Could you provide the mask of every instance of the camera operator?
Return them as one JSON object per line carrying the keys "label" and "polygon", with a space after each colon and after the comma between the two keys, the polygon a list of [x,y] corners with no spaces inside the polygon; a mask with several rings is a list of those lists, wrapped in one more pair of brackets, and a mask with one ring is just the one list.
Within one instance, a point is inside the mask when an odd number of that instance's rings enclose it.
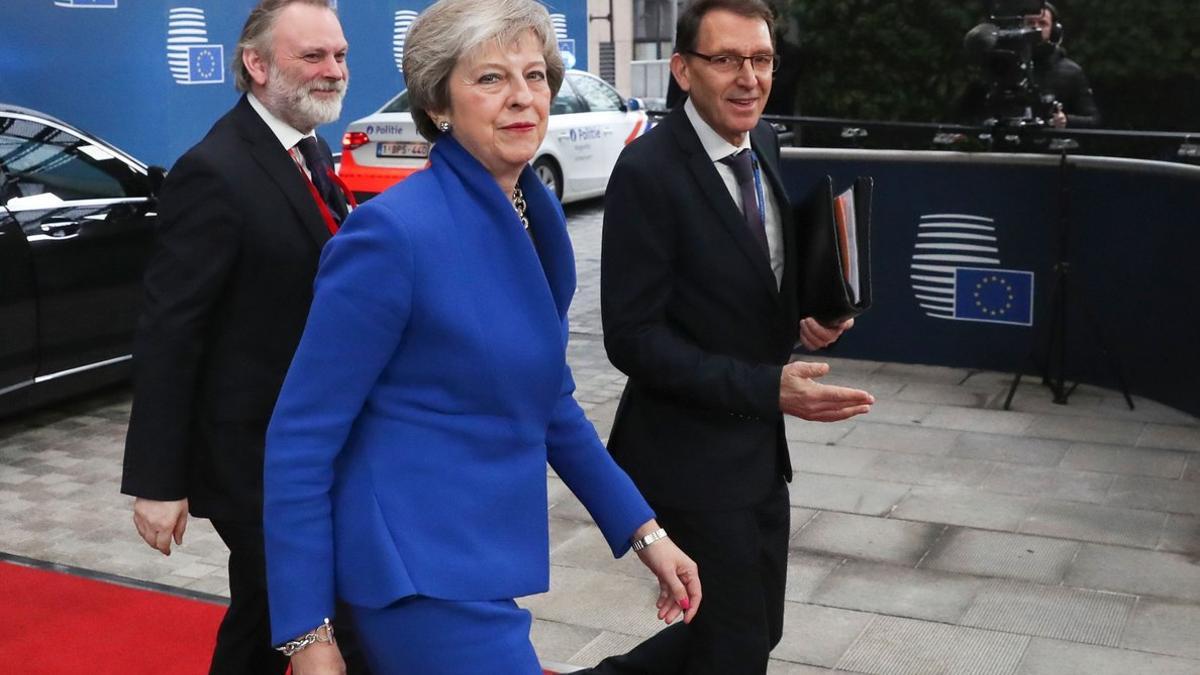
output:
{"label": "camera operator", "polygon": [[1092,91],[1081,66],[1067,56],[1061,45],[1063,30],[1057,10],[1052,4],[1046,3],[1041,13],[1024,17],[1026,26],[1039,29],[1042,36],[1041,43],[1034,48],[1034,63],[1033,80],[1043,100],[1049,102],[1052,107],[1048,112],[1047,123],[1057,128],[1070,127],[1094,127],[1100,124],[1100,113],[1094,100]]}
{"label": "camera operator", "polygon": [[[1100,115],[1087,79],[1078,63],[1068,58],[1061,45],[1063,34],[1057,9],[1052,4],[1015,0],[997,1],[991,17],[968,33],[963,43],[969,59],[981,66],[987,79],[972,82],[959,100],[955,118],[966,124],[1021,126],[1032,123],[1055,127],[1094,127],[1100,124]],[[1035,12],[1025,13],[1029,9],[1039,9]]]}

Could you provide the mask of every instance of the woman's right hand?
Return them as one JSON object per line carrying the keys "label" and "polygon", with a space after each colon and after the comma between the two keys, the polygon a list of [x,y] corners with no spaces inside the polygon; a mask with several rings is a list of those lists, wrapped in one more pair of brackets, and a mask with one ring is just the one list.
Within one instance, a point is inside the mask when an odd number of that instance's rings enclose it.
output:
{"label": "woman's right hand", "polygon": [[[702,594],[697,564],[679,548],[668,536],[658,540],[637,552],[641,562],[655,574],[659,581],[660,593],[656,605],[658,609],[658,618],[672,624],[682,613],[685,623],[690,623],[699,609]],[[658,529],[657,521],[651,520],[636,531],[634,537],[638,539]]]}
{"label": "woman's right hand", "polygon": [[293,654],[291,658],[292,675],[345,675],[347,671],[346,666],[339,649],[335,644],[322,642],[313,644]]}

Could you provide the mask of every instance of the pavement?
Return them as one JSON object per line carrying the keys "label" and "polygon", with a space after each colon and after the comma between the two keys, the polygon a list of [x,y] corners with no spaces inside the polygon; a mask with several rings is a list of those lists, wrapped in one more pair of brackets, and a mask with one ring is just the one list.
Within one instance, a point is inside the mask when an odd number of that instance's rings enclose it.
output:
{"label": "pavement", "polygon": [[[1035,378],[1025,378],[1008,412],[1000,406],[1013,376],[1005,373],[832,358],[828,381],[869,389],[878,399],[871,414],[833,425],[788,420],[787,430],[796,477],[791,485],[792,525],[785,630],[767,671],[772,675],[812,675],[817,673],[1056,675],[1200,674],[1200,419],[1143,398],[1131,412],[1116,391],[1080,385],[1067,405],[1056,405]],[[227,597],[226,550],[206,520],[191,520],[183,546],[167,559],[143,544],[131,527],[131,499],[119,494],[122,447],[131,402],[128,388],[118,388],[0,423],[0,553],[215,599]],[[655,619],[656,583],[632,556],[614,561],[587,514],[556,476],[548,472],[552,569],[550,593],[520,600],[535,616],[531,639],[546,664],[565,669],[593,664],[607,655],[624,652],[662,626]],[[567,208],[579,273],[569,357],[578,385],[577,398],[605,437],[625,378],[604,357],[599,314],[599,240],[602,206],[595,201]]]}

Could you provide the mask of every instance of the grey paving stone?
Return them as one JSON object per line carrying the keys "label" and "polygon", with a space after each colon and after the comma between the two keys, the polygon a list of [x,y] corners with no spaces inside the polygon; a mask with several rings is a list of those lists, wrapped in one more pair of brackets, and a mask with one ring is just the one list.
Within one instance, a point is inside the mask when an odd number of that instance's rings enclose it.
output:
{"label": "grey paving stone", "polygon": [[895,617],[878,617],[837,663],[837,668],[858,672],[885,675],[910,675],[916,673],[950,673],[965,675],[1008,675],[1015,672],[1028,641],[1029,637]]}
{"label": "grey paving stone", "polygon": [[557,550],[577,536],[581,536],[586,533],[594,536],[598,533],[593,531],[587,523],[575,520],[552,517],[549,521],[549,542],[551,555]]}
{"label": "grey paving stone", "polygon": [[1168,602],[1142,599],[1134,610],[1121,642],[1126,648],[1200,660],[1200,605],[1194,603]]}
{"label": "grey paving stone", "polygon": [[826,576],[808,600],[814,604],[948,623],[957,623],[982,583],[973,577],[945,572],[854,560],[850,560]]}
{"label": "grey paving stone", "polygon": [[777,659],[772,659],[768,662],[767,675],[828,675],[829,673],[836,672],[826,668],[790,662]]}
{"label": "grey paving stone", "polygon": [[1193,423],[1189,425],[1155,424],[1151,423],[1146,425],[1137,441],[1137,447],[1150,447],[1182,450],[1194,452],[1200,452],[1200,427]]}
{"label": "grey paving stone", "polygon": [[618,559],[613,557],[611,550],[605,540],[596,527],[576,522],[581,531],[554,549],[551,555],[551,564],[651,580],[655,579],[654,575],[641,563],[637,555],[629,553]]}
{"label": "grey paving stone", "polygon": [[1044,439],[1026,438],[1011,435],[964,432],[959,435],[949,453],[950,456],[1049,467],[1057,466],[1069,448],[1069,442]]}
{"label": "grey paving stone", "polygon": [[1183,480],[1193,482],[1200,482],[1200,455],[1194,455],[1189,458],[1189,461],[1184,473]]}
{"label": "grey paving stone", "polygon": [[912,364],[884,362],[875,371],[878,375],[895,377],[904,381],[916,383],[928,383],[952,385],[957,385],[967,380],[973,372],[968,369],[939,366],[927,366]]}
{"label": "grey paving stone", "polygon": [[790,416],[784,416],[785,424],[785,436],[788,441],[799,441],[818,444],[836,442],[846,435],[855,425],[854,420],[832,423],[811,422]]}
{"label": "grey paving stone", "polygon": [[1046,538],[952,527],[941,539],[925,559],[921,561],[919,567],[971,574],[976,576],[1018,579],[1054,584],[1061,581],[1082,544]]}
{"label": "grey paving stone", "polygon": [[871,393],[876,396],[876,402],[872,406],[870,412],[863,416],[864,420],[879,423],[902,424],[920,424],[935,409],[932,404],[919,403],[897,400],[872,391]]}
{"label": "grey paving stone", "polygon": [[896,453],[882,455],[862,471],[861,476],[865,478],[927,486],[946,485],[975,486],[980,484],[993,469],[994,463],[978,460]]}
{"label": "grey paving stone", "polygon": [[1169,515],[1158,546],[1158,550],[1189,554],[1196,557],[1200,557],[1200,517],[1191,516]]}
{"label": "grey paving stone", "polygon": [[850,514],[828,512],[819,514],[792,539],[792,548],[829,556],[842,556],[860,559],[886,561],[908,566],[915,565],[938,538],[943,530],[942,526]]}
{"label": "grey paving stone", "polygon": [[1200,493],[1195,482],[1146,477],[1117,476],[1112,485],[1105,503],[1109,505],[1159,511],[1189,515],[1200,515]]}
{"label": "grey paving stone", "polygon": [[531,641],[541,661],[567,662],[600,635],[603,631],[568,624],[538,619],[533,621],[530,632]]}
{"label": "grey paving stone", "polygon": [[791,507],[790,512],[790,527],[789,538],[793,536],[809,522],[819,511],[812,509]]}
{"label": "grey paving stone", "polygon": [[890,517],[908,520],[938,523],[1004,531],[1015,531],[1025,518],[1034,510],[1038,500],[1033,498],[992,493],[973,488],[953,486],[913,488],[893,511]]}
{"label": "grey paving stone", "polygon": [[1043,497],[1054,499],[1092,503],[1104,503],[1108,498],[1109,489],[1117,477],[1112,474],[1066,470],[1062,469],[1050,470],[1040,467],[998,463],[979,486],[985,490],[1000,493]]}
{"label": "grey paving stone", "polygon": [[1060,466],[1069,469],[1082,470],[1176,479],[1181,478],[1188,454],[1177,451],[1088,443],[1072,443]]}
{"label": "grey paving stone", "polygon": [[536,618],[603,630],[634,635],[649,635],[656,631],[662,623],[657,620],[655,603],[658,592],[657,582],[563,566],[551,565],[551,592],[521,599],[520,604],[531,611]]}
{"label": "grey paving stone", "polygon": [[939,406],[923,422],[924,426],[975,432],[1018,435],[1024,433],[1037,417],[1026,413],[998,410],[973,409]]}
{"label": "grey paving stone", "polygon": [[[814,474],[827,474],[847,476],[855,476],[879,456],[880,451],[843,445],[825,445],[797,442],[790,442],[789,450],[794,470]],[[4,480],[0,475],[0,481]]]}
{"label": "grey paving stone", "polygon": [[935,455],[946,455],[955,442],[959,432],[942,429],[910,425],[881,424],[861,420],[837,445],[842,445],[896,452]]}
{"label": "grey paving stone", "polygon": [[837,511],[875,515],[886,515],[909,490],[910,486],[905,484],[864,479],[801,473],[796,473],[790,487],[790,497],[792,505],[830,511]]}
{"label": "grey paving stone", "polygon": [[1098,543],[1107,543],[1153,549],[1158,543],[1168,516],[1160,512],[1108,507],[1090,504],[1043,500],[1021,525],[1019,532]]}
{"label": "grey paving stone", "polygon": [[1137,596],[1002,580],[985,583],[976,596],[959,624],[1013,633],[1118,647],[1123,629],[1137,600]]}
{"label": "grey paving stone", "polygon": [[1072,564],[1065,579],[1065,583],[1072,586],[1200,602],[1200,565],[1191,557],[1173,553],[1150,551],[1095,544],[1085,544]]}
{"label": "grey paving stone", "polygon": [[899,400],[926,403],[940,405],[949,405],[973,408],[980,408],[984,406],[992,395],[991,391],[972,390],[956,383],[952,384],[924,383],[918,382],[907,384],[893,396]]}
{"label": "grey paving stone", "polygon": [[800,603],[786,602],[783,637],[772,653],[773,658],[804,664],[832,668],[875,616],[870,614]]}
{"label": "grey paving stone", "polygon": [[1197,675],[1200,671],[1200,661],[1190,660],[1112,648],[1039,638],[1033,638],[1026,650],[1018,675]]}
{"label": "grey paving stone", "polygon": [[645,639],[641,636],[635,636],[609,631],[604,631],[568,659],[568,663],[580,666],[593,666],[606,657],[626,653],[635,647]]}
{"label": "grey paving stone", "polygon": [[790,550],[788,558],[785,599],[795,602],[808,602],[816,589],[821,586],[828,576],[844,562],[845,558],[841,556],[826,556],[799,550]]}
{"label": "grey paving stone", "polygon": [[1065,440],[1128,446],[1133,446],[1141,434],[1144,423],[1099,417],[1089,417],[1085,419],[1075,417],[1052,415],[1037,415],[1027,429],[1021,430],[1029,436]]}

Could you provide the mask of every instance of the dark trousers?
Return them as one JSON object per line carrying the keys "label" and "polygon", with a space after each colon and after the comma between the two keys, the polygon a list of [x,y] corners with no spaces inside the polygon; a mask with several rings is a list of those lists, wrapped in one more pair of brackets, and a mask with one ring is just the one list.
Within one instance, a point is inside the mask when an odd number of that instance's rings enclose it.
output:
{"label": "dark trousers", "polygon": [[[272,647],[270,632],[263,533],[260,524],[236,521],[212,520],[213,526],[230,551],[228,567],[230,591],[230,605],[218,629],[216,644],[209,675],[284,675],[290,660]],[[335,629],[336,639],[346,661],[349,675],[369,674],[348,619],[349,613],[339,608]]]}
{"label": "dark trousers", "polygon": [[790,514],[787,485],[781,480],[778,488],[762,503],[745,509],[712,512],[669,509],[655,506],[656,517],[678,546],[698,563],[703,595],[699,611],[690,625],[679,621],[651,637],[626,654],[605,659],[593,669],[583,672],[598,674],[758,675],[766,672],[769,654],[782,635]]}

